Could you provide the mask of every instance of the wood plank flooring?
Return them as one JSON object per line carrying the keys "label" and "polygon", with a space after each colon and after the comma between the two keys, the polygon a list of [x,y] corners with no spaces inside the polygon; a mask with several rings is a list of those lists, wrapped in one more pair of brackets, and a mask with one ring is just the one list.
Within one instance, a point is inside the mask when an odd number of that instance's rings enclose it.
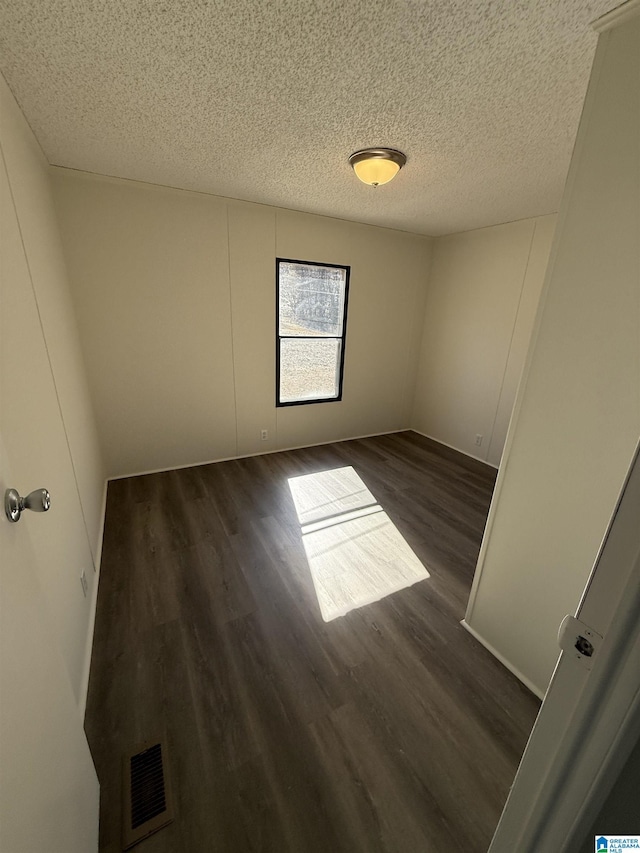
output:
{"label": "wood plank flooring", "polygon": [[[121,754],[161,733],[169,743],[176,821],[139,845],[140,853],[434,853],[486,851],[539,706],[538,700],[461,627],[493,485],[492,470],[409,431],[110,482],[86,722],[86,729],[101,785],[100,850],[120,851]],[[430,578],[327,624],[321,620],[287,478],[352,465],[430,573]]]}

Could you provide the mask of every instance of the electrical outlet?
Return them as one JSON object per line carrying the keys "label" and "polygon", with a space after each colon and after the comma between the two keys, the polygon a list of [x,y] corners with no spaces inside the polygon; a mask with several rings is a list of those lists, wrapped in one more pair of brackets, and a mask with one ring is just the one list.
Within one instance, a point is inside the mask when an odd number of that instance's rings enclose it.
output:
{"label": "electrical outlet", "polygon": [[85,571],[83,570],[80,576],[81,585],[82,585],[83,594],[86,598],[87,595],[88,589],[88,583]]}
{"label": "electrical outlet", "polygon": [[261,432],[261,440],[264,441],[268,440],[268,430],[266,429],[262,429]]}
{"label": "electrical outlet", "polygon": [[481,434],[477,434],[475,440],[475,445],[479,447],[482,445],[483,436]]}

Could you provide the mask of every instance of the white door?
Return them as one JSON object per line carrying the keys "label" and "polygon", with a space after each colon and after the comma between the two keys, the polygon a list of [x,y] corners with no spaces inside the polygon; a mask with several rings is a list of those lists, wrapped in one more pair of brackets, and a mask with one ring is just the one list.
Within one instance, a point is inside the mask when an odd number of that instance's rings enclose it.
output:
{"label": "white door", "polygon": [[[0,613],[0,850],[15,853],[87,853],[97,849],[98,813],[98,784],[65,664],[59,651],[47,615],[47,605],[37,579],[36,562],[28,530],[20,523],[12,524],[1,519]],[[0,486],[3,495],[8,484],[15,483],[4,446],[0,443]]]}
{"label": "white door", "polygon": [[[490,848],[490,853],[540,853],[546,851],[569,853],[583,839],[634,743],[640,722],[640,456],[637,450],[623,491],[576,615],[583,627],[567,634],[566,651],[562,652],[524,754],[509,797]],[[574,646],[575,634],[595,640],[593,656],[585,659]],[[621,826],[620,834],[630,830]]]}
{"label": "white door", "polygon": [[0,539],[0,851],[17,853],[84,853],[97,849],[98,809],[98,784],[84,733],[79,704],[86,636],[81,624],[88,622],[88,601],[84,600],[79,574],[81,567],[92,572],[91,554],[83,524],[71,461],[4,161],[0,160],[0,497],[11,486],[23,493],[44,486],[51,490],[52,508],[47,514],[26,513],[18,523],[10,523],[1,509]]}
{"label": "white door", "polygon": [[[1,338],[0,391],[0,426],[15,480],[11,485],[23,494],[40,487],[48,488],[52,496],[51,510],[45,514],[26,513],[18,527],[30,530],[32,544],[36,557],[36,568],[60,651],[67,666],[76,700],[80,702],[83,685],[90,607],[90,598],[84,596],[80,579],[81,571],[93,583],[93,562],[69,449],[33,287],[30,268],[25,253],[21,228],[31,228],[24,239],[36,230],[29,216],[42,201],[32,195],[38,191],[23,173],[27,166],[17,161],[16,151],[3,152],[6,163],[0,176],[0,259],[0,330]],[[13,162],[9,166],[8,153],[12,154]]]}

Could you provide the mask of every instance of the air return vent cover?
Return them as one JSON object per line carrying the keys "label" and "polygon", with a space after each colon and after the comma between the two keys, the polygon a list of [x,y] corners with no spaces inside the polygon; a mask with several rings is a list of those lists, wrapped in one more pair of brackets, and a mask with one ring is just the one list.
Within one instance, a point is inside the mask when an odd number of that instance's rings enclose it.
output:
{"label": "air return vent cover", "polygon": [[134,754],[125,755],[123,762],[123,850],[126,850],[171,822],[174,818],[167,769],[167,755],[166,746],[163,741],[149,741],[140,746]]}

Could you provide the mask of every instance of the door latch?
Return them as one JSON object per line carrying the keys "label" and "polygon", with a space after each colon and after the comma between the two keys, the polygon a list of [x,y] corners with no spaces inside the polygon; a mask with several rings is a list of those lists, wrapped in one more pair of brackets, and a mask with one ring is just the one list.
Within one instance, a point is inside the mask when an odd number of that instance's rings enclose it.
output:
{"label": "door latch", "polygon": [[561,649],[578,662],[587,670],[591,670],[594,658],[602,642],[603,637],[577,618],[567,615],[563,619],[558,632],[558,643]]}

